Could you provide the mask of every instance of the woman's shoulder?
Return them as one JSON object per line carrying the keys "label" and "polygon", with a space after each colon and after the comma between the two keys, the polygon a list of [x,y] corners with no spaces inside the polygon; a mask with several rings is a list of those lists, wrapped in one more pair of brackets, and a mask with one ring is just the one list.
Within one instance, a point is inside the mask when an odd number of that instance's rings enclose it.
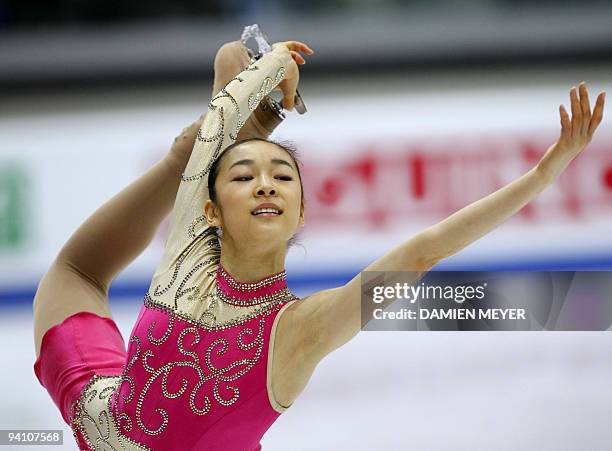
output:
{"label": "woman's shoulder", "polygon": [[316,318],[317,309],[323,304],[332,300],[338,288],[325,289],[309,294],[302,298],[299,298],[287,308],[287,313],[294,315],[296,320],[306,324],[311,324]]}
{"label": "woman's shoulder", "polygon": [[337,288],[333,288],[315,292],[302,298],[299,298],[286,307],[279,321],[278,332],[282,340],[292,348],[297,346],[303,353],[302,357],[307,358],[319,355],[316,351],[320,337],[320,332],[322,324],[318,324],[320,316],[319,314],[321,306],[332,300]]}

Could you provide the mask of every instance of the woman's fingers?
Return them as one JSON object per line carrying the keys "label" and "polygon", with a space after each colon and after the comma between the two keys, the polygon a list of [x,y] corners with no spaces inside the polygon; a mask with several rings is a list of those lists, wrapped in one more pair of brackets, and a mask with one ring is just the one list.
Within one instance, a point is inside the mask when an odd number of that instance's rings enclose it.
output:
{"label": "woman's fingers", "polygon": [[298,79],[296,78],[292,78],[290,79],[284,79],[278,86],[283,94],[283,99],[282,104],[283,108],[292,111],[294,107],[296,92],[297,91]]}
{"label": "woman's fingers", "polygon": [[299,79],[299,71],[297,65],[302,65],[306,63],[306,61],[300,53],[301,52],[311,56],[314,52],[308,45],[299,41],[285,41],[283,42],[279,42],[272,45],[273,50],[281,49],[282,52],[289,51],[292,60],[296,63],[296,66],[289,67],[286,73],[285,78],[277,87],[283,92],[283,108],[291,111],[294,109],[296,92]]}
{"label": "woman's fingers", "polygon": [[581,115],[582,117],[580,106],[577,95],[577,91],[574,86],[570,91],[570,98],[572,115],[571,124],[572,129],[571,132],[572,139],[576,139],[579,138],[581,127]]}
{"label": "woman's fingers", "polygon": [[314,51],[306,44],[299,41],[285,41],[284,43],[288,48],[289,50],[300,51],[301,51],[310,55],[314,53]]}
{"label": "woman's fingers", "polygon": [[588,131],[587,135],[589,140],[591,139],[596,129],[601,122],[603,117],[603,111],[605,100],[605,92],[601,92],[598,96],[593,112],[590,122]]}
{"label": "woman's fingers", "polygon": [[562,129],[561,132],[562,138],[566,139],[567,140],[571,139],[571,126],[569,116],[563,105],[560,105],[559,112],[560,110],[561,124]]}
{"label": "woman's fingers", "polygon": [[274,49],[281,47],[289,51],[292,58],[296,63],[302,65],[306,62],[303,56],[299,52],[305,53],[306,54],[311,55],[315,52],[304,43],[297,41],[286,41],[273,44],[272,47]]}
{"label": "woman's fingers", "polygon": [[290,51],[290,53],[292,57],[296,63],[302,65],[306,63],[305,59],[297,52],[295,51]]}
{"label": "woman's fingers", "polygon": [[581,123],[581,136],[586,137],[589,127],[591,116],[591,112],[588,94],[585,82],[584,81],[580,83],[579,88],[580,97],[581,115],[582,120]]}
{"label": "woman's fingers", "polygon": [[[577,91],[575,86],[570,91],[570,96],[572,117],[570,119],[567,111],[562,104],[559,108],[562,129],[561,134],[563,139],[574,142],[578,145],[584,146],[584,144],[590,142],[596,129],[602,121],[605,98],[605,92],[601,92],[598,96],[594,107],[592,111],[591,110],[587,87],[585,82],[581,82]],[[578,99],[578,92],[580,97]]]}
{"label": "woman's fingers", "polygon": [[277,46],[281,45],[285,47],[291,51],[299,51],[311,55],[315,52],[307,45],[299,41],[285,41],[283,42],[276,43],[272,45],[273,50]]}
{"label": "woman's fingers", "polygon": [[285,89],[287,90],[283,90],[283,99],[282,104],[283,108],[284,108],[289,111],[293,111],[295,100],[295,90],[290,88]]}

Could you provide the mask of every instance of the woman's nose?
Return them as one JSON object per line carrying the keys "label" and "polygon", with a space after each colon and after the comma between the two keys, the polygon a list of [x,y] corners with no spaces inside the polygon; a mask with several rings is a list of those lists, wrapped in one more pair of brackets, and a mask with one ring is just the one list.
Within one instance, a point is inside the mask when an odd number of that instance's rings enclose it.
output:
{"label": "woman's nose", "polygon": [[261,196],[266,195],[270,196],[272,195],[276,195],[276,191],[274,187],[270,186],[261,186],[263,187],[259,187],[257,191],[257,195]]}
{"label": "woman's nose", "polygon": [[277,194],[277,192],[274,185],[266,178],[261,181],[260,185],[256,188],[256,194],[259,196],[263,196],[265,195],[272,196]]}

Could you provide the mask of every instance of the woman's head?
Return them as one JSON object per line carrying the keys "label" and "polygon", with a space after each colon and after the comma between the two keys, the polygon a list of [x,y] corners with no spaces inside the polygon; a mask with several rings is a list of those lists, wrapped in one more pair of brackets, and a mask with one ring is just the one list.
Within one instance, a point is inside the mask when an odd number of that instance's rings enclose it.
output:
{"label": "woman's head", "polygon": [[[297,152],[291,145],[258,138],[253,138],[238,142],[228,147],[211,167],[208,177],[208,186],[210,198],[203,207],[208,225],[223,229],[223,242],[230,242],[236,247],[246,244],[260,247],[262,251],[290,245],[298,228],[304,225],[304,196]],[[261,210],[261,206],[265,207],[268,203],[271,210]]]}

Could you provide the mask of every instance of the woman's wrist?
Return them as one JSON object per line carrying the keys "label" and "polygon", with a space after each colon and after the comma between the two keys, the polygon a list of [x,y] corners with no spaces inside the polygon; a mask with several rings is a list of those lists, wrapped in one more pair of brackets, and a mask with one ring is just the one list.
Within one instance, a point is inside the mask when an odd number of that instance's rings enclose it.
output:
{"label": "woman's wrist", "polygon": [[275,45],[270,53],[276,55],[282,65],[286,67],[290,64],[294,62],[290,52],[288,48],[284,45]]}
{"label": "woman's wrist", "polygon": [[[249,53],[247,49],[241,41],[233,41],[223,45],[218,52],[215,58],[215,79],[213,91],[215,94],[223,88],[232,78],[237,76],[241,72],[250,64],[251,60]],[[284,118],[278,114],[270,104],[268,98],[264,97],[257,107],[249,116],[239,131],[237,140],[241,140],[251,138],[268,138]]]}
{"label": "woman's wrist", "polygon": [[563,152],[559,147],[558,142],[549,147],[544,156],[540,160],[536,166],[536,171],[539,175],[546,183],[548,185],[553,183],[565,169],[571,161],[571,159],[564,158],[567,152]]}
{"label": "woman's wrist", "polygon": [[238,140],[248,139],[256,137],[267,138],[271,135],[277,126],[281,124],[283,120],[273,108],[269,105],[267,96],[259,104],[257,108],[255,109],[241,129],[238,135]]}

